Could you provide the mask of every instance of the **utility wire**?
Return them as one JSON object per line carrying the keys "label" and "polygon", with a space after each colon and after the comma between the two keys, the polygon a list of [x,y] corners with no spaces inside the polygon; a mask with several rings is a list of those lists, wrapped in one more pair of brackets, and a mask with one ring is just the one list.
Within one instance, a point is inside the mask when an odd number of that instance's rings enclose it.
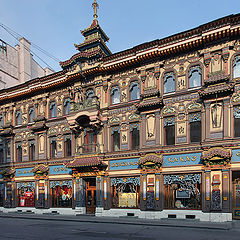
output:
{"label": "utility wire", "polygon": [[[16,32],[5,25],[1,23],[0,22],[0,26],[6,31],[15,39],[19,42],[20,38],[22,38],[22,36]],[[60,61],[60,60],[40,47],[37,45],[31,42],[31,45],[39,51],[41,52],[50,58],[59,63]],[[40,57],[33,51],[23,44],[24,48],[29,51],[39,59],[46,65],[50,68],[52,69],[52,67],[50,66]]]}

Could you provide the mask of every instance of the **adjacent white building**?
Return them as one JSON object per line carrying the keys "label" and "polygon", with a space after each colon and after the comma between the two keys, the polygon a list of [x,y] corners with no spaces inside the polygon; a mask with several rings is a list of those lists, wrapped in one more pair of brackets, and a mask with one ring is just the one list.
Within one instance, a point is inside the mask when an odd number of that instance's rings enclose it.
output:
{"label": "adjacent white building", "polygon": [[24,38],[19,39],[19,44],[14,47],[11,46],[2,40],[0,38],[0,89],[2,89],[14,86],[23,83],[27,81],[38,77],[42,77],[50,74],[55,72],[49,68],[43,68],[34,60],[32,55],[30,51],[31,45],[29,41]]}

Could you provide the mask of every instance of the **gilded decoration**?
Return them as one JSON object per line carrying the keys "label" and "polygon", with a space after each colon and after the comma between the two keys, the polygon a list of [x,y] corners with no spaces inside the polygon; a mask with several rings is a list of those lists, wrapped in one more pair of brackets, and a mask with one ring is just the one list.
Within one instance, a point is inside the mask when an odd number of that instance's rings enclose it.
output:
{"label": "gilded decoration", "polygon": [[191,110],[200,109],[202,108],[202,104],[195,102],[190,103],[187,107],[187,109],[191,111]]}
{"label": "gilded decoration", "polygon": [[49,166],[44,164],[40,164],[40,165],[35,166],[32,171],[35,175],[40,176],[44,176],[48,175],[49,167]]}
{"label": "gilded decoration", "polygon": [[138,120],[140,119],[140,115],[134,114],[132,114],[128,116],[129,121],[133,121]]}
{"label": "gilded decoration", "polygon": [[229,164],[231,161],[232,153],[231,149],[227,149],[220,147],[215,147],[205,151],[203,151],[201,156],[202,162],[205,166],[210,167],[214,165],[221,165],[225,166]]}
{"label": "gilded decoration", "polygon": [[176,108],[171,106],[165,106],[163,109],[162,113],[164,114],[162,115],[169,114],[176,113]]}
{"label": "gilded decoration", "polygon": [[120,123],[120,118],[115,116],[116,117],[112,117],[109,121],[110,124]]}
{"label": "gilded decoration", "polygon": [[240,101],[240,92],[239,92],[235,94],[234,95],[232,98],[232,102],[235,103],[239,103]]}
{"label": "gilded decoration", "polygon": [[138,165],[139,163],[140,168],[145,169],[157,169],[161,167],[163,162],[163,158],[162,155],[152,154],[147,154],[143,156],[139,159]]}
{"label": "gilded decoration", "polygon": [[2,174],[4,178],[13,178],[15,176],[16,170],[16,169],[12,167],[9,167],[4,169],[0,172],[1,176]]}

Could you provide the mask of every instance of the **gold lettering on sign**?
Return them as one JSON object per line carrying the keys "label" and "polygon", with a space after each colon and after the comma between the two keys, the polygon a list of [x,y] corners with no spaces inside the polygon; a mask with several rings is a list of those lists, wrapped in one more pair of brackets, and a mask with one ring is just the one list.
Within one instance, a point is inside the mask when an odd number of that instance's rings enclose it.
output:
{"label": "gold lettering on sign", "polygon": [[171,157],[168,158],[168,162],[170,163],[181,162],[192,162],[190,161],[195,162],[197,160],[197,156],[191,156],[189,159],[188,155],[185,159],[185,157],[175,157],[174,159]]}
{"label": "gold lettering on sign", "polygon": [[117,167],[115,168],[120,167],[123,166],[121,167],[129,166],[133,166],[138,165],[138,161],[133,162],[132,160],[131,162],[127,162],[115,163],[111,163],[111,166],[112,168]]}
{"label": "gold lettering on sign", "polygon": [[236,155],[240,157],[240,150]]}

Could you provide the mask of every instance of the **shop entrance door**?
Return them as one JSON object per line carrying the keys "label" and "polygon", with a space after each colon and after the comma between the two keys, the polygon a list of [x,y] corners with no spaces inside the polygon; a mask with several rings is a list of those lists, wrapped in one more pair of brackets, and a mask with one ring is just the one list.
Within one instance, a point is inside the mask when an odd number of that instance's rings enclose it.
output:
{"label": "shop entrance door", "polygon": [[96,178],[89,178],[87,179],[86,180],[86,213],[89,214],[95,214],[96,206]]}
{"label": "shop entrance door", "polygon": [[240,221],[240,178],[238,178],[233,181],[233,219],[239,219]]}

